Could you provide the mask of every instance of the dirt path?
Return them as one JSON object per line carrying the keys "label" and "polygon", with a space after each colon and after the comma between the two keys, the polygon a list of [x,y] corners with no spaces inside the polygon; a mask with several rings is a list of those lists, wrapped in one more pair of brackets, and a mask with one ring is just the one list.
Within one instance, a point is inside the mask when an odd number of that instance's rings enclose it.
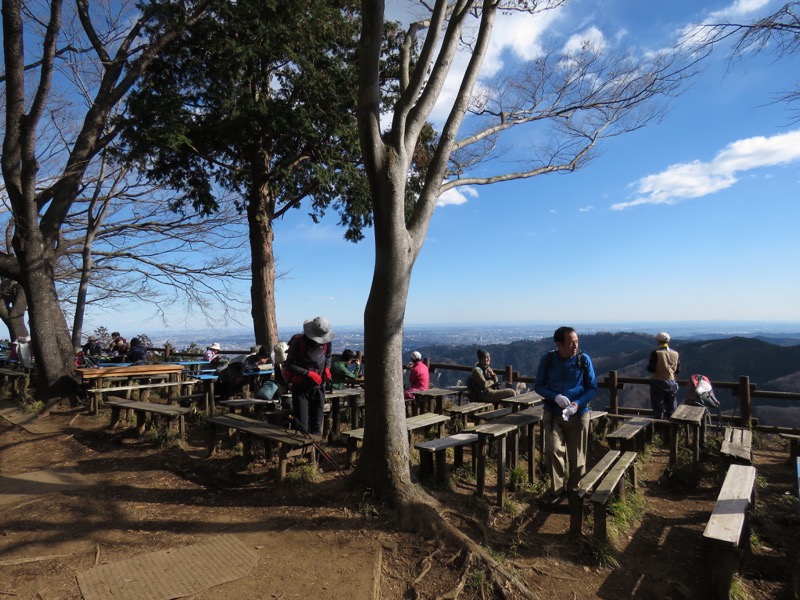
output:
{"label": "dirt path", "polygon": [[[11,497],[10,489],[0,489],[0,598],[82,599],[76,576],[98,565],[112,564],[155,551],[186,547],[222,534],[233,534],[258,555],[257,565],[248,576],[195,594],[193,598],[407,598],[409,583],[421,572],[425,557],[433,553],[432,570],[414,586],[421,598],[434,598],[454,588],[463,572],[454,549],[441,549],[437,542],[393,530],[391,514],[324,464],[322,481],[274,483],[274,465],[268,461],[246,466],[234,447],[207,460],[200,426],[194,425],[185,448],[160,447],[157,439],[133,439],[128,431],[106,433],[107,416],[94,419],[83,414],[66,411],[48,416],[57,432],[33,434],[0,418],[0,477],[45,471],[77,475],[80,479],[42,483],[30,494]],[[493,505],[493,486],[483,501],[474,497],[475,482],[465,473],[458,474],[449,490],[431,489],[449,511],[450,518],[522,579],[539,598],[699,598],[703,574],[701,536],[715,497],[714,460],[703,461],[700,485],[681,485],[679,477],[666,478],[667,451],[656,447],[639,472],[644,501],[636,523],[614,539],[615,553],[600,554],[589,536],[568,536],[569,516],[564,505],[545,511],[534,500],[540,490],[528,486],[512,495],[502,510]],[[752,527],[758,541],[740,584],[753,599],[789,597],[788,583],[798,531],[793,473],[786,461],[789,452],[775,439],[755,453],[762,485]],[[483,573],[473,569],[459,598],[491,597]],[[605,451],[602,441],[593,442],[593,456]],[[329,451],[343,462],[343,448],[331,447]]]}

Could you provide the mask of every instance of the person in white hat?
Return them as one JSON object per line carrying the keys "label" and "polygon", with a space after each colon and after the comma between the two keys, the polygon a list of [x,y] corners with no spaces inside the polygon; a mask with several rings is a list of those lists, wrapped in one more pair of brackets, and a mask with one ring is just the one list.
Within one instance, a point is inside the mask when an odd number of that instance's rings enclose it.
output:
{"label": "person in white hat", "polygon": [[287,357],[283,367],[286,380],[291,384],[293,414],[297,427],[311,435],[321,436],[323,419],[323,409],[325,401],[324,384],[331,379],[332,347],[331,343],[335,335],[330,323],[325,317],[316,317],[303,322],[303,333],[294,335],[289,342]]}
{"label": "person in white hat", "polygon": [[680,364],[679,353],[669,347],[670,335],[666,332],[660,332],[655,337],[657,348],[651,352],[647,367],[648,372],[653,373],[650,385],[650,397],[654,418],[659,419],[668,419],[677,406],[677,396],[678,386],[675,376],[680,370]]}
{"label": "person in white hat", "polygon": [[413,399],[415,391],[427,390],[430,386],[430,378],[428,366],[422,360],[421,352],[415,351],[411,353],[411,361],[408,366],[409,371],[408,374],[409,384],[404,393],[405,399]]}
{"label": "person in white hat", "polygon": [[221,348],[220,343],[214,342],[207,347],[204,355],[205,361],[214,364],[216,364],[219,359]]}

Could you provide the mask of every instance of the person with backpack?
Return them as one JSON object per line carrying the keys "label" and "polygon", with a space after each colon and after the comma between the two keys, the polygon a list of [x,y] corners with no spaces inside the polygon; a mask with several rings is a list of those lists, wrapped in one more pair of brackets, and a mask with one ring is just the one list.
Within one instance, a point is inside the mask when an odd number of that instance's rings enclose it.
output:
{"label": "person with backpack", "polygon": [[563,499],[567,492],[571,493],[585,473],[588,441],[590,403],[597,394],[598,386],[590,357],[578,348],[579,342],[577,333],[572,327],[561,326],[553,334],[556,349],[544,354],[539,362],[534,389],[545,400],[542,422],[544,437],[544,453],[550,478],[549,503],[554,504]]}
{"label": "person with backpack", "polygon": [[677,406],[677,396],[678,386],[675,376],[680,370],[679,352],[669,348],[670,336],[667,332],[660,332],[655,337],[657,348],[651,352],[646,370],[653,375],[650,384],[650,400],[654,418],[659,419],[669,419]]}
{"label": "person with backpack", "polygon": [[287,381],[291,384],[293,416],[299,428],[311,435],[321,436],[324,414],[325,393],[324,388],[325,382],[331,379],[332,344],[335,334],[328,320],[323,317],[316,317],[303,323],[303,334],[296,334],[290,339],[286,360],[283,365],[284,375]]}
{"label": "person with backpack", "polygon": [[473,368],[467,380],[467,385],[470,402],[491,402],[496,409],[503,400],[517,395],[514,389],[500,387],[499,378],[490,366],[491,357],[489,352],[483,349],[478,349],[477,352],[478,361]]}

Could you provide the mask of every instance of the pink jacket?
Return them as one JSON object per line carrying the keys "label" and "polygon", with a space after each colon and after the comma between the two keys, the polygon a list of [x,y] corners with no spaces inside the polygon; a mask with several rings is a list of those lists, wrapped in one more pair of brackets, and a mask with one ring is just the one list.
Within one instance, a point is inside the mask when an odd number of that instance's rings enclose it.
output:
{"label": "pink jacket", "polygon": [[405,393],[405,398],[413,398],[413,391],[424,390],[429,389],[430,385],[430,378],[428,368],[423,361],[416,361],[409,371],[409,387]]}

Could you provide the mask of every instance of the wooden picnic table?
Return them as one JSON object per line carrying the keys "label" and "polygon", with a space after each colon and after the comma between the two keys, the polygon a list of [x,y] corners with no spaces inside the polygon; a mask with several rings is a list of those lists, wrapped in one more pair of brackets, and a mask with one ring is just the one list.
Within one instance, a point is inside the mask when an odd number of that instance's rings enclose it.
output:
{"label": "wooden picnic table", "polygon": [[342,401],[346,402],[350,411],[350,429],[358,429],[358,412],[359,400],[363,400],[363,389],[359,388],[343,388],[324,393],[326,400],[331,402],[331,426],[329,434],[329,441],[335,441],[339,436],[341,432],[341,421],[340,414]]}
{"label": "wooden picnic table", "polygon": [[512,408],[512,412],[517,412],[522,408],[526,408],[543,403],[543,397],[535,392],[531,391],[510,398],[502,399],[501,404]]}
{"label": "wooden picnic table", "polygon": [[699,462],[700,452],[700,447],[704,445],[705,431],[705,421],[706,409],[701,406],[697,406],[686,404],[681,404],[675,410],[670,417],[670,453],[669,464],[674,465],[677,461],[678,437],[678,429],[682,426],[688,426],[692,431],[693,464],[696,466]]}
{"label": "wooden picnic table", "polygon": [[[534,407],[507,415],[475,427],[472,431],[478,434],[477,485],[477,496],[482,497],[485,491],[486,460],[489,446],[492,441],[496,442],[497,450],[497,483],[498,505],[503,506],[505,494],[505,473],[507,449],[510,450],[508,462],[511,469],[515,468],[518,460],[518,440],[520,431],[525,427],[526,439],[526,448],[528,455],[528,476],[531,483],[535,482],[535,437],[533,429],[535,425],[541,421],[543,415],[541,407]],[[507,439],[510,435],[510,446],[507,448]]]}
{"label": "wooden picnic table", "polygon": [[[440,415],[433,413],[424,413],[415,416],[407,417],[405,423],[408,434],[410,446],[413,433],[419,430],[435,426],[437,429],[437,437],[442,437],[444,423],[449,421],[449,417],[444,415]],[[356,456],[358,441],[363,440],[364,434],[364,427],[343,432],[347,439],[347,446],[348,464],[353,465]]]}
{"label": "wooden picnic table", "polygon": [[127,388],[132,389],[147,389],[143,386],[136,386],[132,384],[134,379],[154,378],[158,377],[166,379],[174,383],[178,381],[179,374],[184,370],[180,365],[156,364],[149,364],[147,365],[111,366],[100,368],[77,368],[76,372],[81,377],[81,381],[90,391],[95,389],[95,393],[90,393],[90,412],[97,414],[102,394],[97,392],[101,389],[105,389],[104,384],[112,380],[124,380],[128,383]]}
{"label": "wooden picnic table", "polygon": [[[427,390],[418,390],[412,391],[414,398],[412,406],[412,414],[416,414],[424,412],[434,412],[439,415],[443,415],[443,401],[445,396],[454,395],[458,392],[448,388],[431,388]],[[435,407],[428,406],[435,401]]]}

